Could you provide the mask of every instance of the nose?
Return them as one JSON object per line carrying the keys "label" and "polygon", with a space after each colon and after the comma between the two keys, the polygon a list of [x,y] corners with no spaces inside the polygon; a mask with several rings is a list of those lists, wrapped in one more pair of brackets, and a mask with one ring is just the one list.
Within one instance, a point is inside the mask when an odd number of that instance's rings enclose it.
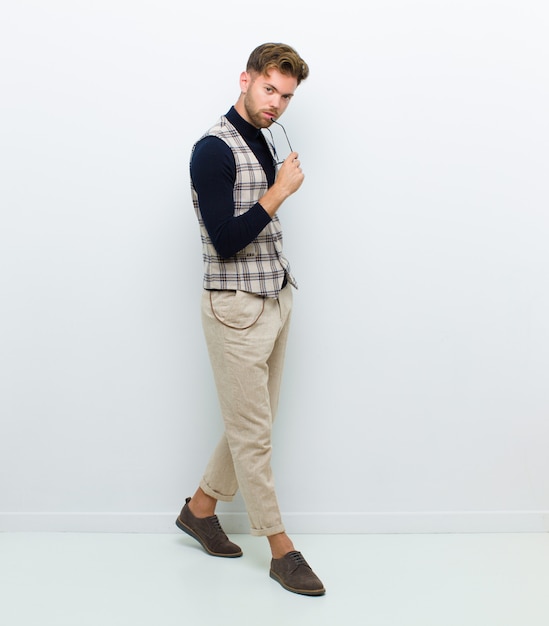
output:
{"label": "nose", "polygon": [[277,110],[279,110],[281,106],[282,100],[282,96],[279,94],[273,94],[271,98],[270,105]]}

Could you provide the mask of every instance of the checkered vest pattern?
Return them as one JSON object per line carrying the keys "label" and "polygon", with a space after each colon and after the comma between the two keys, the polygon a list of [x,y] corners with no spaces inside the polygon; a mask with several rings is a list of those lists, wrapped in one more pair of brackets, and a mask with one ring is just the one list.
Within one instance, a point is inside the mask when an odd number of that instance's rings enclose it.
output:
{"label": "checkered vest pattern", "polygon": [[[202,242],[204,269],[204,289],[239,290],[253,293],[267,297],[278,297],[285,275],[292,286],[297,287],[296,281],[291,274],[289,264],[282,251],[283,243],[282,229],[277,214],[252,242],[232,257],[225,259],[218,254],[213,245],[202,220],[196,191],[191,180],[191,189],[194,208],[198,218]],[[265,194],[268,188],[268,182],[264,171],[256,157],[243,138],[224,115],[204,136],[215,136],[223,140],[232,150],[236,166],[236,178],[234,190],[235,216],[245,213]]]}

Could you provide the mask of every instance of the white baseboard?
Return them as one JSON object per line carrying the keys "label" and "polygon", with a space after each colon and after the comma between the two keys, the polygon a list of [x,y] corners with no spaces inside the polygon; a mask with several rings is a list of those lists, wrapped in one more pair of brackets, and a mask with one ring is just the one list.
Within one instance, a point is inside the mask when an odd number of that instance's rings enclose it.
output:
{"label": "white baseboard", "polygon": [[[434,512],[359,513],[284,513],[283,518],[288,534],[399,534],[442,533],[538,533],[549,532],[549,511],[466,511]],[[174,525],[176,513],[85,513],[81,512],[65,513],[35,513],[0,513],[0,532],[101,532],[124,533],[164,533],[179,532]],[[226,531],[233,534],[249,534],[249,525],[246,513],[227,512],[218,514]]]}

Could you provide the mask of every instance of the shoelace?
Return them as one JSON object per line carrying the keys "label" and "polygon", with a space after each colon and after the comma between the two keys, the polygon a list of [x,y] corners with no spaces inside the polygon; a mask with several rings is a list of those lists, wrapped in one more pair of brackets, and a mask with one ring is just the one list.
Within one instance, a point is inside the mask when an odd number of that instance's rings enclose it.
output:
{"label": "shoelace", "polygon": [[212,524],[216,530],[224,534],[224,532],[217,516],[213,516],[209,519],[211,519]]}
{"label": "shoelace", "polygon": [[305,565],[308,566],[308,564],[300,552],[294,551],[296,552],[290,552],[288,556],[293,560],[295,565],[297,566],[301,565]]}

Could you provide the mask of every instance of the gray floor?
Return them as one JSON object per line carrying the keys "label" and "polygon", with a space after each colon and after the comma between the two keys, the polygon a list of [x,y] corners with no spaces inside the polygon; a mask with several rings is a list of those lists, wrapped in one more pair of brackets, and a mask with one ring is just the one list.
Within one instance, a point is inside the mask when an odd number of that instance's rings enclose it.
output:
{"label": "gray floor", "polygon": [[237,560],[208,557],[192,539],[183,534],[114,534],[4,533],[0,535],[0,625],[5,626],[180,626],[187,624],[257,626],[311,625],[410,626],[547,626],[549,622],[549,534],[418,535],[294,535],[294,541],[326,585],[327,595],[315,599],[288,593],[268,577],[269,557],[266,540],[245,535],[233,535],[246,554]]}

